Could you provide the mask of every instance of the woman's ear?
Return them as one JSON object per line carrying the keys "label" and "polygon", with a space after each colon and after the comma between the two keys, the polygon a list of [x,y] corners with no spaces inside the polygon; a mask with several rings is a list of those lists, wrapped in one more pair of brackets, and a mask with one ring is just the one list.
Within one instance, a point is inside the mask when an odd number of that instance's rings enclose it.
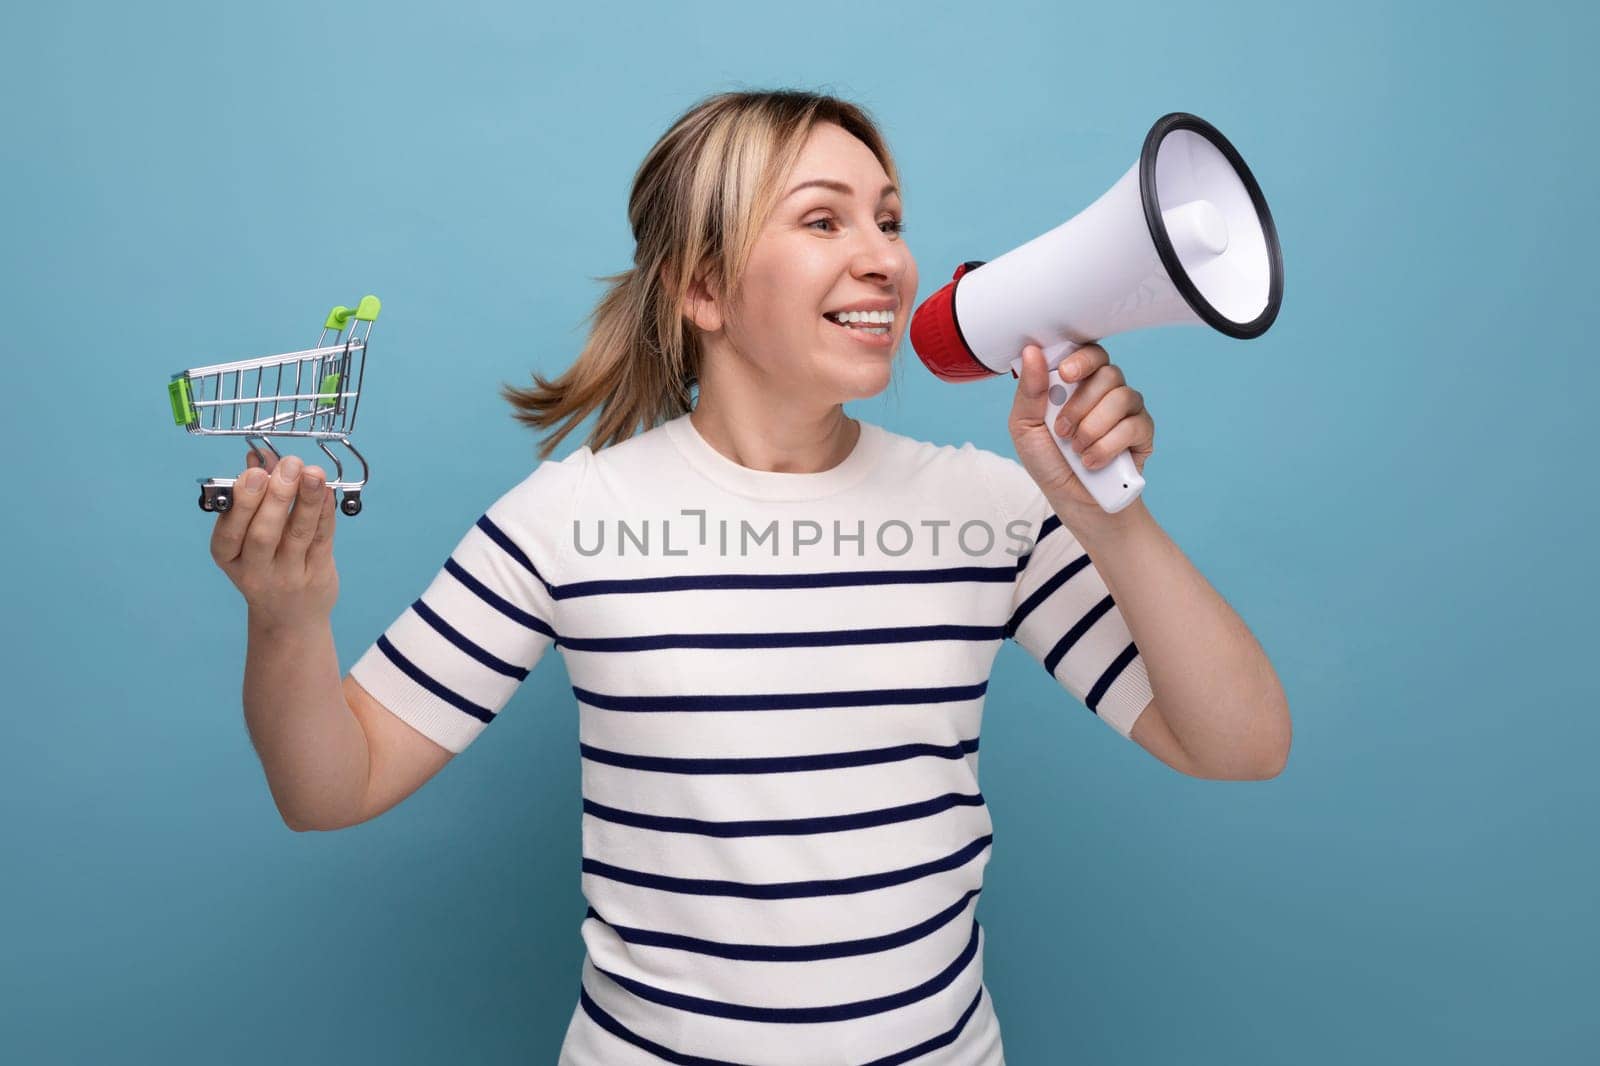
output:
{"label": "woman's ear", "polygon": [[723,318],[721,305],[711,294],[706,275],[702,273],[693,280],[686,295],[684,310],[684,317],[703,332],[713,333],[723,329]]}

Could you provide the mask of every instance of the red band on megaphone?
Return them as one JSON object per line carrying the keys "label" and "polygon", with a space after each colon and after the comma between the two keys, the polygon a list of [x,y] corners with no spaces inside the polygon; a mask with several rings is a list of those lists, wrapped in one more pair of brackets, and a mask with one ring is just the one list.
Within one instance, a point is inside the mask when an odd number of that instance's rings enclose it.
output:
{"label": "red band on megaphone", "polygon": [[914,313],[910,327],[910,336],[913,348],[925,365],[941,380],[957,382],[995,376],[995,372],[981,362],[966,343],[955,314],[953,297],[963,275],[981,265],[981,261],[971,261],[958,266],[951,281],[927,299]]}

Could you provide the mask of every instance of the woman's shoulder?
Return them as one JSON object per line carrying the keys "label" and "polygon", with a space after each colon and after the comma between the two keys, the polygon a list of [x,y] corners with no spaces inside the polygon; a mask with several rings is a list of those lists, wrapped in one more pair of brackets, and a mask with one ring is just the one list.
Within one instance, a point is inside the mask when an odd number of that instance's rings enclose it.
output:
{"label": "woman's shoulder", "polygon": [[909,462],[921,465],[935,465],[951,469],[964,468],[992,475],[1011,467],[1022,469],[1010,456],[977,444],[970,439],[957,443],[922,439],[895,431],[879,425],[875,427],[885,440],[885,456],[903,462]]}
{"label": "woman's shoulder", "polygon": [[659,425],[617,442],[602,445],[597,449],[587,442],[580,444],[562,458],[548,457],[537,462],[521,484],[532,492],[542,492],[568,490],[575,492],[592,473],[624,474],[632,470],[657,471],[664,455],[671,452],[664,425]]}
{"label": "woman's shoulder", "polygon": [[594,455],[588,445],[583,445],[561,458],[549,457],[538,460],[518,481],[505,491],[489,510],[490,517],[499,514],[521,516],[525,522],[539,517],[557,516],[570,511],[594,461]]}
{"label": "woman's shoulder", "polygon": [[1038,490],[1031,477],[1015,458],[967,440],[957,443],[926,440],[880,427],[886,445],[883,456],[885,470],[897,478],[913,477],[927,480],[953,491],[989,495],[1004,512],[1019,514]]}

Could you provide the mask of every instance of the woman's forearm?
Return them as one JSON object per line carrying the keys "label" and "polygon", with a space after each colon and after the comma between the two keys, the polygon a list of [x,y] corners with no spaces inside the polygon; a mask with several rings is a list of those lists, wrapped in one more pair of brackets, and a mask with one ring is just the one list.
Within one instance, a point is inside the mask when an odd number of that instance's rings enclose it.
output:
{"label": "woman's forearm", "polygon": [[1292,730],[1286,695],[1272,665],[1249,629],[1160,527],[1141,500],[1114,515],[1059,515],[1086,551],[1124,617],[1145,664],[1161,713],[1186,752],[1210,775],[1230,778],[1279,773],[1287,758]]}
{"label": "woman's forearm", "polygon": [[369,748],[364,731],[345,700],[330,619],[294,625],[269,625],[252,615],[248,625],[248,642],[242,699],[247,728],[264,769],[273,798],[285,823],[297,830],[334,828],[354,822],[364,800],[369,771]]}

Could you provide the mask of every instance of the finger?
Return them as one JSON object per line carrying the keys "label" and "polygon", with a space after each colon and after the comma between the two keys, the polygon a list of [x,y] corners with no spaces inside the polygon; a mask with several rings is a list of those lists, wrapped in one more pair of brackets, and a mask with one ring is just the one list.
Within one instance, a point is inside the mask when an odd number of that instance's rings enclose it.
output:
{"label": "finger", "polygon": [[1134,416],[1123,419],[1081,454],[1081,460],[1086,469],[1096,469],[1108,464],[1124,451],[1130,451],[1135,461],[1136,469],[1142,471],[1144,463],[1153,452],[1154,424],[1147,412],[1141,412]]}
{"label": "finger", "polygon": [[335,501],[336,492],[331,488],[324,486],[322,490],[320,512],[315,534],[307,553],[307,564],[308,568],[331,557],[338,509]]}
{"label": "finger", "polygon": [[[1107,363],[1094,371],[1089,377],[1079,379],[1071,396],[1058,415],[1055,424],[1058,434],[1066,438],[1076,432],[1079,426],[1107,395],[1126,383],[1121,371],[1116,365]],[[1102,425],[1102,431],[1109,428],[1110,422]]]}
{"label": "finger", "polygon": [[259,448],[252,448],[246,455],[247,465],[253,467],[262,467],[269,473],[273,472],[282,457],[271,450]]}
{"label": "finger", "polygon": [[219,515],[212,532],[210,549],[213,559],[220,564],[231,564],[240,557],[246,531],[263,498],[262,490],[269,478],[264,471],[251,469],[242,472],[235,482],[231,508]]}
{"label": "finger", "polygon": [[1014,435],[1043,426],[1049,377],[1042,350],[1038,345],[1030,344],[1022,349],[1022,366],[1010,416],[1011,430]]}
{"label": "finger", "polygon": [[1084,454],[1123,420],[1143,412],[1143,400],[1138,391],[1123,385],[1107,394],[1088,414],[1069,438],[1071,447],[1080,454]]}
{"label": "finger", "polygon": [[1100,368],[1110,363],[1109,356],[1103,347],[1097,344],[1088,344],[1074,352],[1059,364],[1056,370],[1062,381],[1071,382],[1082,381]]}
{"label": "finger", "polygon": [[287,519],[289,508],[297,493],[301,463],[297,456],[289,455],[278,463],[263,492],[260,505],[244,536],[241,559],[248,569],[265,569],[270,567],[276,555]]}
{"label": "finger", "polygon": [[309,547],[316,533],[321,514],[322,490],[326,487],[323,471],[315,466],[304,468],[296,483],[297,492],[286,528],[277,549],[276,558],[280,563],[303,570]]}

